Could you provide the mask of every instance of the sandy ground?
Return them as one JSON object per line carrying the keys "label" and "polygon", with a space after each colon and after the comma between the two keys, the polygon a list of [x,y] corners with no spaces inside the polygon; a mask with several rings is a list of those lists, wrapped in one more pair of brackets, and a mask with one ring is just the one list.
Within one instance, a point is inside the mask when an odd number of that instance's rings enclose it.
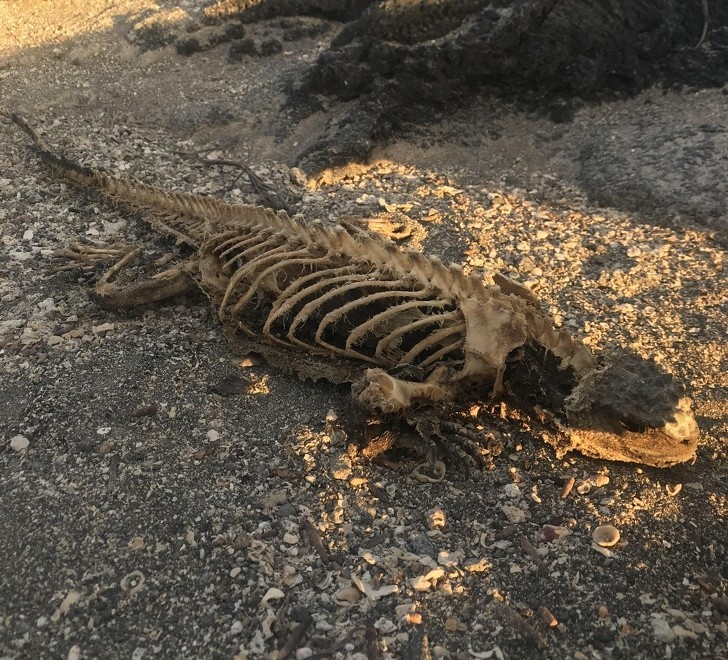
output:
{"label": "sandy ground", "polygon": [[[422,483],[412,476],[413,460],[405,456],[398,473],[348,454],[341,431],[325,419],[331,409],[345,417],[347,391],[288,378],[254,359],[243,362],[223,339],[211,310],[197,297],[125,315],[104,312],[86,297],[93,274],[58,269],[52,253],[75,239],[143,244],[151,258],[174,248],[150,235],[137,216],[78,194],[47,174],[33,158],[22,135],[8,124],[0,125],[0,553],[0,658],[272,657],[283,648],[297,657],[420,657],[425,644],[436,657],[520,658],[726,657],[728,633],[726,553],[727,314],[725,257],[728,187],[728,89],[644,92],[635,99],[584,107],[565,125],[522,114],[484,98],[435,125],[420,126],[377,150],[371,164],[326,171],[305,185],[290,167],[301,148],[324,128],[324,113],[291,127],[280,112],[285,78],[299,74],[336,31],[336,26],[299,18],[317,37],[287,39],[291,26],[272,21],[245,27],[255,43],[278,39],[283,50],[268,57],[229,58],[227,44],[183,58],[159,36],[201,19],[201,3],[136,0],[0,2],[0,104],[28,115],[50,141],[87,163],[163,186],[250,202],[253,193],[230,170],[203,166],[188,155],[198,153],[247,162],[261,177],[298,195],[304,215],[328,220],[404,212],[412,233],[409,243],[475,271],[499,269],[529,283],[560,322],[601,350],[623,345],[655,358],[688,383],[703,436],[696,463],[661,471],[570,456],[560,461],[525,428],[514,428],[494,469],[468,481],[452,470],[442,483]],[[591,546],[592,531],[605,523],[620,529],[621,543],[605,553]],[[555,525],[563,539],[543,540],[546,524]],[[437,507],[445,513],[446,526],[432,525]]]}

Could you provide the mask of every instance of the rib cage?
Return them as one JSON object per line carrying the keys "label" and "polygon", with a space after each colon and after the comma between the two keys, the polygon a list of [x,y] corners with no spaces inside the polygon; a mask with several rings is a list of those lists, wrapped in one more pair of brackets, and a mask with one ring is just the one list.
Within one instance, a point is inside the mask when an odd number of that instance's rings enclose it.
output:
{"label": "rib cage", "polygon": [[342,356],[373,365],[419,367],[423,377],[440,366],[453,367],[447,379],[499,383],[509,355],[528,341],[542,346],[561,360],[561,368],[572,367],[578,379],[594,369],[596,362],[589,349],[562,329],[555,329],[550,318],[543,314],[531,291],[501,275],[486,282],[464,274],[458,266],[445,266],[437,259],[401,249],[379,235],[340,226],[328,229],[320,221],[309,224],[260,207],[233,205],[205,196],[167,191],[135,181],[120,179],[95,169],[87,168],[54,153],[47,143],[19,115],[5,113],[31,137],[41,157],[71,182],[150,213],[149,222],[155,230],[197,250],[185,272],[192,274],[217,306],[221,320],[257,338],[318,354]]}
{"label": "rib cage", "polygon": [[[224,291],[209,291],[216,302],[220,316],[233,321],[242,332],[291,348],[324,355],[335,355],[385,367],[409,366],[421,367],[425,374],[443,361],[459,368],[464,361],[465,323],[455,299],[445,295],[442,289],[415,276],[400,274],[394,269],[363,257],[353,258],[320,238],[326,236],[333,242],[344,237],[315,223],[306,231],[291,232],[285,227],[273,227],[267,217],[266,231],[256,224],[210,237],[203,247],[203,253],[211,255],[228,281]],[[277,221],[286,226],[291,220],[277,215]]]}

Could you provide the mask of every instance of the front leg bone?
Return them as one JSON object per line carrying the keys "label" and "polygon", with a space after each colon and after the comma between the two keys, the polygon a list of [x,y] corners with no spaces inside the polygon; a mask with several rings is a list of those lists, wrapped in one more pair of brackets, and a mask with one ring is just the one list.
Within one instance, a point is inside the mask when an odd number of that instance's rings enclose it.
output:
{"label": "front leg bone", "polygon": [[394,377],[379,369],[368,369],[365,374],[363,386],[357,397],[358,402],[367,410],[389,413],[396,413],[408,409],[416,401],[434,402],[443,401],[451,398],[451,392],[439,382],[429,381],[421,383],[402,380]]}

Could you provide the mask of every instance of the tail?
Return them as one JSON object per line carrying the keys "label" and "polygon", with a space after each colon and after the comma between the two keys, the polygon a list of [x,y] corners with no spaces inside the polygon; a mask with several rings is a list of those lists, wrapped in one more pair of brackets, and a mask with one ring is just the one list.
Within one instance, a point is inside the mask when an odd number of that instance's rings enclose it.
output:
{"label": "tail", "polygon": [[69,159],[55,153],[50,146],[28,123],[23,117],[14,112],[0,111],[1,114],[7,117],[17,126],[30,137],[33,143],[32,149],[41,159],[45,163],[64,178],[80,187],[103,189],[103,181],[99,175],[103,173],[81,165]]}
{"label": "tail", "polygon": [[57,153],[19,114],[0,109],[0,115],[5,116],[29,136],[33,144],[33,151],[53,170],[62,177],[80,188],[91,189],[112,200],[125,203],[138,210],[152,211],[158,218],[149,220],[155,230],[195,247],[199,247],[208,231],[207,226],[208,221],[249,220],[251,207],[229,205],[210,197],[179,192],[171,192],[133,180],[117,178],[100,170],[84,166]]}

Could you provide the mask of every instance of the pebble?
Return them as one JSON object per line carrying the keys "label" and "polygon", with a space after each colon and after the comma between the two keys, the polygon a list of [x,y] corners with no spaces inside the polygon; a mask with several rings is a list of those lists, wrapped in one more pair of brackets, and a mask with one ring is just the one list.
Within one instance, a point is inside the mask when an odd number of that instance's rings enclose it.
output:
{"label": "pebble", "polygon": [[313,655],[313,650],[309,647],[302,647],[297,649],[295,654],[296,660],[305,660]]}
{"label": "pebble", "polygon": [[308,183],[308,177],[300,168],[294,167],[289,170],[289,177],[292,183],[300,187],[306,187]]}
{"label": "pebble", "polygon": [[682,484],[678,483],[673,486],[672,486],[668,484],[666,486],[666,491],[669,496],[673,497],[680,493],[682,489]]}
{"label": "pebble", "polygon": [[592,537],[593,541],[599,546],[607,548],[614,547],[620,539],[620,533],[618,529],[611,525],[603,525],[597,527],[593,532]]}
{"label": "pebble", "polygon": [[428,529],[432,530],[444,528],[447,523],[447,517],[445,511],[439,507],[435,507],[426,512],[426,522]]}
{"label": "pebble", "polygon": [[410,613],[414,612],[416,607],[415,604],[410,601],[395,606],[395,612],[397,617],[401,618]]}
{"label": "pebble", "polygon": [[263,597],[261,602],[264,604],[271,600],[276,600],[284,598],[285,595],[284,592],[277,588],[271,586]]}
{"label": "pebble", "polygon": [[236,621],[231,625],[230,630],[231,635],[238,635],[243,629],[243,623],[240,621]]}
{"label": "pebble", "polygon": [[610,481],[609,477],[605,475],[600,474],[595,477],[593,481],[595,487],[598,488],[606,486]]}
{"label": "pebble", "polygon": [[576,488],[577,492],[582,495],[587,494],[591,491],[591,486],[588,482],[584,481],[579,484]]}
{"label": "pebble", "polygon": [[446,567],[457,566],[459,562],[459,558],[447,551],[441,551],[438,553],[437,560],[438,564]]}
{"label": "pebble", "polygon": [[297,544],[299,541],[299,536],[293,533],[288,532],[283,535],[283,542],[292,545]]}
{"label": "pebble", "polygon": [[330,472],[333,479],[340,480],[347,480],[351,475],[352,469],[350,456],[346,453],[340,453],[335,459],[332,464]]}
{"label": "pebble", "polygon": [[93,334],[101,336],[113,331],[115,327],[113,323],[108,322],[97,326],[92,326],[92,332]]}
{"label": "pebble", "polygon": [[653,613],[651,622],[654,636],[656,640],[665,643],[673,642],[676,636],[663,614]]}
{"label": "pebble", "polygon": [[336,604],[342,606],[350,604],[352,605],[357,603],[361,599],[362,595],[358,589],[352,586],[347,586],[334,593],[333,599]]}
{"label": "pebble", "polygon": [[412,587],[415,591],[419,591],[424,592],[430,590],[432,586],[430,582],[423,574],[412,579],[410,583]]}
{"label": "pebble", "polygon": [[145,548],[145,542],[143,538],[138,536],[134,536],[130,544],[131,551],[139,551]]}
{"label": "pebble", "polygon": [[528,519],[528,515],[526,512],[519,508],[513,505],[506,504],[500,507],[503,512],[506,516],[510,523],[515,524],[521,523]]}
{"label": "pebble", "polygon": [[230,577],[234,578],[238,576],[241,572],[241,568],[239,567],[235,567],[229,572]]}
{"label": "pebble", "polygon": [[548,542],[557,541],[561,540],[570,534],[570,530],[565,527],[545,524],[539,531],[538,534],[538,539]]}
{"label": "pebble", "polygon": [[21,435],[16,435],[9,440],[10,448],[17,452],[20,452],[26,449],[29,445],[29,440],[25,436]]}
{"label": "pebble", "polygon": [[219,440],[220,438],[220,434],[217,430],[213,429],[212,429],[207,432],[207,437],[209,441],[214,442]]}
{"label": "pebble", "polygon": [[521,491],[518,485],[514,483],[510,483],[504,486],[504,491],[507,497],[514,499],[518,499],[521,495]]}

